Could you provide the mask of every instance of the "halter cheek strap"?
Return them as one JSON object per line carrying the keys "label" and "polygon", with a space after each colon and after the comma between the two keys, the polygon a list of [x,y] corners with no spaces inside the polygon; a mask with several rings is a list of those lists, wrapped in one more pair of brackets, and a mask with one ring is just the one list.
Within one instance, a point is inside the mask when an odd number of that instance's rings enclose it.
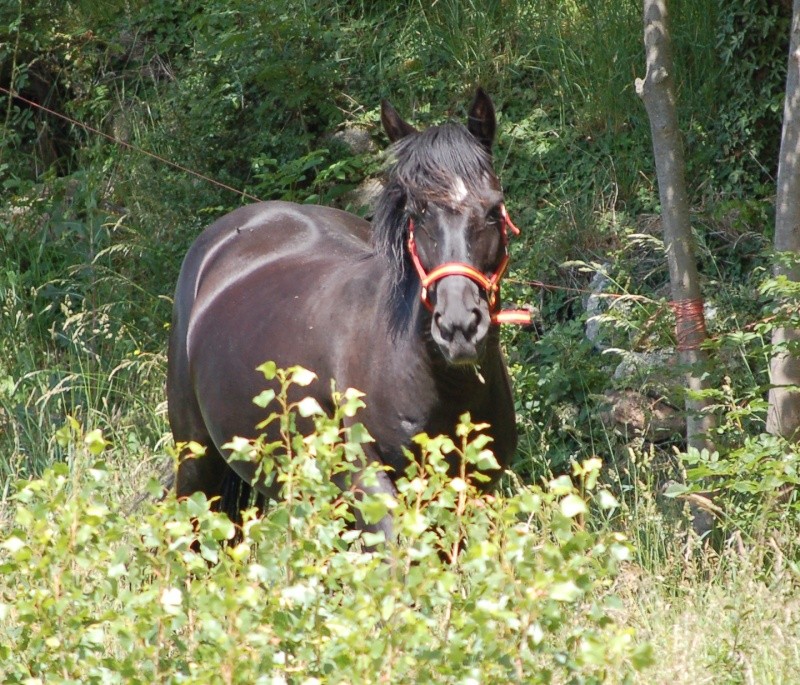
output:
{"label": "halter cheek strap", "polygon": [[445,277],[457,275],[466,277],[478,284],[486,292],[491,315],[491,319],[494,324],[506,324],[529,325],[531,321],[531,313],[526,310],[499,310],[498,294],[501,280],[507,268],[509,260],[508,241],[509,243],[509,229],[513,235],[519,235],[520,231],[510,219],[504,205],[501,205],[502,235],[504,253],[501,262],[489,277],[471,265],[460,262],[449,262],[436,267],[430,272],[426,272],[419,258],[415,239],[413,219],[409,219],[409,227],[408,250],[413,264],[420,278],[422,287],[421,299],[426,308],[433,311],[433,305],[429,297],[429,287]]}

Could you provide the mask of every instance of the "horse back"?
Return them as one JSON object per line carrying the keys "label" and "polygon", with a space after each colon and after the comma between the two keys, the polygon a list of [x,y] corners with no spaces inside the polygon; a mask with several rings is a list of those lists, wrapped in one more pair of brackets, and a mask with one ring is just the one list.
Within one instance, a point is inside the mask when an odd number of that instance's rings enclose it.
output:
{"label": "horse back", "polygon": [[[360,218],[337,209],[283,202],[266,202],[242,207],[222,217],[203,231],[188,251],[182,266],[175,293],[169,349],[167,389],[170,422],[176,441],[196,440],[202,443],[209,442],[209,432],[197,396],[198,359],[212,357],[235,338],[242,339],[250,346],[258,344],[259,320],[266,311],[282,308],[296,310],[303,302],[292,302],[291,285],[313,281],[308,272],[315,270],[321,274],[326,270],[359,263],[369,257],[370,224]],[[240,321],[224,321],[226,314],[235,311]],[[257,363],[273,359],[268,349]],[[213,368],[204,368],[200,372],[213,375]],[[255,376],[254,367],[246,369],[250,376]],[[303,314],[295,310],[293,318],[302,318]],[[255,305],[244,305],[242,300],[251,300]],[[204,367],[213,365],[212,361],[204,361]]]}

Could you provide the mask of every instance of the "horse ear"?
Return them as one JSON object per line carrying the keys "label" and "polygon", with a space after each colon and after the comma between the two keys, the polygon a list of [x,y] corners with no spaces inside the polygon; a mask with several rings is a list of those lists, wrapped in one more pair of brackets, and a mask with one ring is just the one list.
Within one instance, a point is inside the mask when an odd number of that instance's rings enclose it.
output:
{"label": "horse ear", "polygon": [[482,88],[478,87],[476,94],[469,111],[467,128],[472,134],[487,150],[491,155],[496,128],[496,123],[495,110],[492,101]]}
{"label": "horse ear", "polygon": [[390,141],[393,143],[417,131],[414,127],[403,120],[392,105],[385,99],[381,103],[381,121]]}

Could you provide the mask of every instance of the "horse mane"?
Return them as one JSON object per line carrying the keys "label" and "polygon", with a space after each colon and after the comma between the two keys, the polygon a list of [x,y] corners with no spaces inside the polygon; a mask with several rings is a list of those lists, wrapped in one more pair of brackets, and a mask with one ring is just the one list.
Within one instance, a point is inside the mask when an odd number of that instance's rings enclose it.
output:
{"label": "horse mane", "polygon": [[416,207],[423,203],[432,202],[457,209],[458,202],[453,197],[455,179],[460,178],[469,194],[473,194],[486,184],[486,179],[494,176],[491,154],[463,125],[451,122],[408,135],[394,143],[388,150],[390,160],[385,172],[386,183],[378,200],[373,219],[372,240],[375,253],[385,258],[391,266],[394,297],[402,300],[408,288],[408,277],[411,271],[406,246],[408,220]]}

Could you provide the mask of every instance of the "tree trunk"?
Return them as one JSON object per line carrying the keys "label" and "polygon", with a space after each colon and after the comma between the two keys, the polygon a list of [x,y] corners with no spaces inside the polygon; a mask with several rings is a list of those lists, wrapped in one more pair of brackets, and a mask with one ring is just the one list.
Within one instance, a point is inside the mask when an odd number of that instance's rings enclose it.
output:
{"label": "tree trunk", "polygon": [[[775,276],[784,276],[794,282],[800,281],[800,0],[794,0],[791,30],[783,125],[777,180],[775,239],[774,246],[776,253],[789,253],[794,259],[791,266],[777,262],[774,270]],[[769,407],[767,419],[767,432],[795,441],[800,440],[800,356],[787,346],[800,346],[800,329],[781,325],[773,331],[772,343],[775,351],[770,363],[770,378]]]}
{"label": "tree trunk", "polygon": [[669,269],[672,303],[676,316],[676,334],[680,358],[687,371],[687,441],[691,447],[713,449],[709,431],[715,427],[715,416],[706,410],[709,400],[692,398],[692,393],[708,388],[704,373],[708,355],[699,347],[706,338],[703,304],[694,254],[686,189],[683,147],[677,122],[671,41],[668,28],[666,0],[644,0],[644,36],[647,70],[644,79],[636,79],[636,90],[642,99],[649,117],[662,213],[663,235]]}

